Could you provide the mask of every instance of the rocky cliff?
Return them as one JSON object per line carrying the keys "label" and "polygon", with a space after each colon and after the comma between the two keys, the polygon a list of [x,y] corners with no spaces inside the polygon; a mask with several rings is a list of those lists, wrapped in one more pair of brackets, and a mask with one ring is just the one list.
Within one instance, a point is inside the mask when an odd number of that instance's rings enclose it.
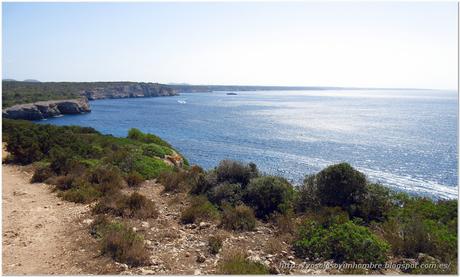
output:
{"label": "rocky cliff", "polygon": [[80,98],[78,99],[65,100],[47,101],[42,101],[29,104],[22,104],[3,109],[2,114],[4,118],[14,119],[37,120],[68,114],[77,114],[86,113],[91,111],[87,98]]}
{"label": "rocky cliff", "polygon": [[90,100],[113,98],[123,98],[146,97],[169,96],[173,96],[178,95],[177,91],[170,87],[161,84],[155,83],[130,83],[126,84],[120,83],[116,83],[110,84],[109,85],[87,89],[82,91],[81,94],[86,97]]}

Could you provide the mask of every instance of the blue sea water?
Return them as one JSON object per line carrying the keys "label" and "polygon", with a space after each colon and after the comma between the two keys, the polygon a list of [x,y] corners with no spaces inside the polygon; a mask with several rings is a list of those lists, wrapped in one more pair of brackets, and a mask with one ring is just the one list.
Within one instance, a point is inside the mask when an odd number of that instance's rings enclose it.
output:
{"label": "blue sea water", "polygon": [[457,198],[458,158],[457,154],[458,98],[456,91],[419,90],[310,90],[306,91],[267,91],[235,92],[239,95],[228,95],[224,92],[183,94],[179,96],[150,98],[100,100],[91,102],[92,112],[84,115],[67,116],[45,120],[40,122],[61,125],[91,126],[103,133],[119,136],[126,136],[129,129],[134,127],[160,136],[169,142],[193,163],[208,169],[214,167],[223,159],[232,159],[255,163],[265,172],[284,176],[296,183],[300,183],[306,174],[317,172],[328,165],[345,161],[362,171],[372,180],[396,189],[437,198]]}

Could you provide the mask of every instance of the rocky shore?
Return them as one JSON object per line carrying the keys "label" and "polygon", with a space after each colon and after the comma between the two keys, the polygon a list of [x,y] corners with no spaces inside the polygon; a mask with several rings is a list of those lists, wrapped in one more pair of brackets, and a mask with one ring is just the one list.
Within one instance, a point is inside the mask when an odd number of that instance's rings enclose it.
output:
{"label": "rocky shore", "polygon": [[27,104],[22,104],[3,109],[2,114],[2,118],[14,119],[39,120],[51,117],[55,117],[67,114],[77,114],[86,113],[91,111],[87,98],[80,98],[78,99],[61,100],[49,101],[43,101]]}
{"label": "rocky shore", "polygon": [[81,89],[75,96],[81,96],[77,99],[41,101],[32,103],[14,105],[14,106],[3,109],[2,114],[3,118],[14,119],[37,120],[69,114],[78,114],[90,112],[91,110],[88,100],[127,98],[157,97],[162,96],[172,96],[179,95],[177,90],[161,84],[155,83],[117,83],[104,83],[99,86],[89,85],[85,89]]}

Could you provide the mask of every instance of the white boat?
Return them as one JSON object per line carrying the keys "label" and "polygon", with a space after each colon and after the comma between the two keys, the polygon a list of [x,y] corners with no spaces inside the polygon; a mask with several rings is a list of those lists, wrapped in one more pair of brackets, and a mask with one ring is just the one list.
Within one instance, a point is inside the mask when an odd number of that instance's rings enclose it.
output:
{"label": "white boat", "polygon": [[177,100],[178,103],[182,104],[186,104],[186,101],[184,100]]}

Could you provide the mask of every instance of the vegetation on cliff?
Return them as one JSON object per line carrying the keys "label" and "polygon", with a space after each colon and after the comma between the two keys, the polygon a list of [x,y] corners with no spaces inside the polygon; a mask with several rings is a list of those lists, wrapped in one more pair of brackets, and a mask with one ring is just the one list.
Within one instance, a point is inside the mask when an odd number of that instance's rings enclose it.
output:
{"label": "vegetation on cliff", "polygon": [[86,96],[90,99],[109,98],[134,97],[141,96],[172,95],[174,90],[168,86],[160,84],[152,83],[120,82],[32,82],[2,81],[2,108],[9,107],[18,104],[33,103],[39,101],[53,100],[74,99],[82,96]]}
{"label": "vegetation on cliff", "polygon": [[[144,179],[150,179],[158,177],[160,173],[172,171],[174,165],[165,159],[166,155],[173,155],[174,151],[169,144],[155,136],[153,140],[141,141],[137,139],[123,138],[118,138],[108,135],[103,135],[91,128],[74,126],[64,127],[34,124],[26,121],[8,120],[3,120],[3,138],[6,142],[7,151],[11,154],[9,158],[10,162],[22,164],[39,163],[32,180],[38,182],[43,181],[54,185],[64,199],[72,201],[85,203],[90,202],[102,196],[113,194],[121,188],[124,181],[133,186]],[[162,152],[144,151],[151,148],[160,149]]]}

